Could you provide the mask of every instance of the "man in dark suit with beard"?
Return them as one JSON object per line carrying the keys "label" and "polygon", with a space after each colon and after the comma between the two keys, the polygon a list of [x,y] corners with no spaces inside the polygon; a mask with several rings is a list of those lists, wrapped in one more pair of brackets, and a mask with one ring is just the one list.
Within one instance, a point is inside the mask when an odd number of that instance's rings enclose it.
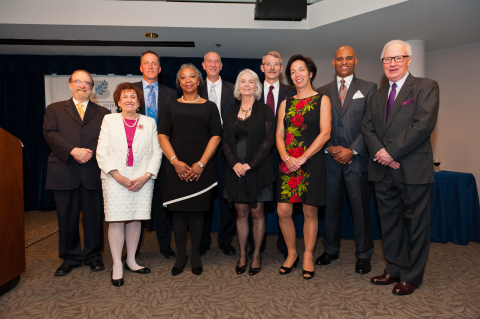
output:
{"label": "man in dark suit with beard", "polygon": [[431,187],[434,180],[433,167],[433,153],[430,138],[436,124],[439,108],[439,90],[438,83],[429,79],[415,77],[407,71],[412,59],[412,50],[409,44],[400,40],[393,40],[385,45],[381,55],[384,71],[390,83],[374,93],[369,103],[362,125],[362,134],[371,159],[369,166],[369,179],[374,183],[378,212],[380,217],[384,255],[387,262],[383,275],[372,277],[371,282],[378,285],[387,285],[394,282],[398,282],[391,292],[398,295],[411,294],[422,282],[430,244],[430,221]]}
{"label": "man in dark suit with beard", "polygon": [[[139,113],[153,118],[158,122],[164,105],[168,102],[176,99],[178,95],[176,91],[158,83],[158,76],[161,71],[160,62],[160,58],[154,51],[144,51],[141,56],[141,60],[140,69],[143,75],[142,81],[133,84],[141,89],[144,94],[144,104],[140,105],[139,109]],[[160,248],[160,252],[166,259],[173,259],[177,256],[170,246],[172,226],[171,214],[163,207],[163,164],[160,169],[158,178],[155,181],[154,191],[152,201],[152,219],[154,220],[157,239]],[[142,230],[148,226],[148,221],[142,221]],[[139,240],[139,248],[143,239],[143,230]],[[139,255],[139,249],[138,247],[135,255]],[[164,156],[163,161],[166,160]]]}
{"label": "man in dark suit with beard", "polygon": [[368,182],[368,166],[369,158],[361,132],[361,125],[367,106],[367,102],[377,88],[377,84],[359,79],[353,75],[357,60],[354,50],[348,46],[343,46],[336,51],[334,60],[332,61],[336,74],[336,80],[316,90],[321,94],[329,96],[332,106],[332,128],[330,141],[326,144],[327,188],[327,199],[325,213],[325,222],[322,237],[325,247],[325,251],[316,261],[316,265],[326,265],[339,257],[341,234],[344,193],[346,193],[350,204],[353,221],[357,263],[355,269],[356,273],[365,274],[371,271],[370,261],[373,251],[373,239],[370,206],[370,191],[371,187]]}
{"label": "man in dark suit with beard", "polygon": [[[219,74],[223,65],[221,61],[221,57],[215,52],[209,52],[204,57],[203,67],[207,74],[206,80],[202,90],[201,97],[213,102],[217,105],[221,117],[222,125],[229,109],[235,106],[236,102],[233,95],[234,89],[234,85],[222,80]],[[231,244],[232,239],[235,232],[236,220],[235,208],[229,208],[223,197],[224,185],[224,176],[226,164],[221,145],[215,155],[218,183],[218,194],[220,210],[220,227],[217,238],[219,246],[223,253],[229,256],[234,256],[236,253],[235,249]],[[207,216],[205,216],[205,220],[204,233],[200,250],[201,256],[205,255],[211,244],[211,224],[213,216],[213,211]]]}
{"label": "man in dark suit with beard", "polygon": [[[89,99],[94,83],[90,74],[83,70],[76,70],[69,79],[69,87],[72,93],[72,98],[66,101],[54,103],[48,106],[45,113],[43,129],[44,137],[52,152],[49,156],[47,174],[46,188],[53,190],[57,213],[59,229],[59,257],[64,260],[62,264],[55,272],[55,276],[61,276],[68,275],[72,270],[82,264],[89,265],[92,271],[100,271],[105,269],[102,261],[103,241],[103,228],[104,210],[100,172],[95,155],[100,129],[104,116],[110,112],[105,108],[90,101]],[[81,247],[79,231],[79,213],[81,209],[82,215],[84,241],[83,252]]]}
{"label": "man in dark suit with beard", "polygon": [[[278,121],[278,109],[282,101],[296,94],[295,88],[281,83],[279,77],[283,70],[282,58],[279,52],[271,51],[263,55],[261,69],[265,76],[262,92],[262,96],[260,101],[270,106],[275,116],[275,120]],[[278,169],[281,161],[280,156],[274,143],[271,157],[275,175],[277,175]],[[286,259],[288,253],[285,241],[280,230],[279,229],[277,240],[277,247]],[[272,202],[266,202],[264,210],[266,214],[271,213],[275,213],[275,204]],[[248,252],[249,258],[253,258],[254,244],[252,233],[250,231],[248,239],[251,250]],[[265,249],[266,243],[265,238],[262,243],[261,252]],[[249,217],[250,229],[252,229],[252,221]]]}

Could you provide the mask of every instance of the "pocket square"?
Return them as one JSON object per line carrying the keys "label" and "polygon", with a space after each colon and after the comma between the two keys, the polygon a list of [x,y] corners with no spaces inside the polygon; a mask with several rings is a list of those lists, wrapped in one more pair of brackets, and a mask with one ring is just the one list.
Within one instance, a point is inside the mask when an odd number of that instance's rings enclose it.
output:
{"label": "pocket square", "polygon": [[359,89],[354,95],[352,99],[354,99],[363,98],[364,96],[360,91]]}
{"label": "pocket square", "polygon": [[414,101],[413,97],[412,99],[409,100],[402,103],[402,106],[407,104],[415,102]]}

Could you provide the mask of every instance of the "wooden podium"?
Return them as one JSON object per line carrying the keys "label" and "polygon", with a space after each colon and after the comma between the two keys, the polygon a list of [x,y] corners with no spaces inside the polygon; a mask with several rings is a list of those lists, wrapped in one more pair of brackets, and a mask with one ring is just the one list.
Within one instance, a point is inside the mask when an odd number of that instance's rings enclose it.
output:
{"label": "wooden podium", "polygon": [[0,296],[16,286],[20,278],[20,274],[25,271],[25,245],[24,222],[23,170],[22,149],[21,141],[0,127],[0,217]]}

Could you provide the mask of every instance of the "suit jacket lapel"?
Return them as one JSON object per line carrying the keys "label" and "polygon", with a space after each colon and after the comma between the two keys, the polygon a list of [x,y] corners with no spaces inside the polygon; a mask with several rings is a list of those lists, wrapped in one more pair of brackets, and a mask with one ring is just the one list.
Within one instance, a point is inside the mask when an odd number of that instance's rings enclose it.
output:
{"label": "suit jacket lapel", "polygon": [[[79,114],[75,105],[74,106],[73,98],[72,98],[66,102],[65,107],[66,112],[76,121],[81,125],[83,125],[83,122]],[[88,111],[88,106],[87,109]]]}
{"label": "suit jacket lapel", "polygon": [[385,130],[385,120],[386,116],[387,98],[389,87],[388,85],[379,89],[379,94],[377,98],[377,103],[378,113],[380,116],[383,129],[384,132]]}
{"label": "suit jacket lapel", "polygon": [[410,73],[405,82],[397,96],[390,112],[388,120],[385,126],[385,130],[387,130],[389,126],[392,122],[397,113],[400,111],[402,104],[406,99],[410,92],[413,88],[414,80],[414,78]]}
{"label": "suit jacket lapel", "polygon": [[158,86],[157,109],[157,118],[159,118],[162,111],[163,107],[164,106],[166,97],[165,90],[164,88],[160,86],[160,83]]}
{"label": "suit jacket lapel", "polygon": [[[145,125],[144,120],[145,118],[143,116],[139,116],[141,117],[139,118],[135,132],[134,138],[132,144],[133,144],[138,137],[139,136],[142,134],[145,129]],[[124,134],[125,136],[127,135],[125,134]]]}
{"label": "suit jacket lapel", "polygon": [[121,113],[116,113],[118,114],[118,118],[115,121],[115,125],[119,131],[121,133],[118,135],[122,136],[125,143],[129,143],[127,141],[125,128],[124,126],[123,117]]}
{"label": "suit jacket lapel", "polygon": [[342,115],[343,115],[351,102],[353,98],[353,95],[357,92],[358,88],[357,78],[353,77],[347,92],[342,110]]}
{"label": "suit jacket lapel", "polygon": [[201,93],[201,97],[207,100],[208,100],[208,90],[207,79],[205,79],[203,85]]}
{"label": "suit jacket lapel", "polygon": [[222,85],[221,102],[221,112],[222,120],[224,117],[224,109],[226,105],[228,98],[228,88],[224,81],[222,79]]}
{"label": "suit jacket lapel", "polygon": [[[83,121],[83,125],[85,125],[90,120],[91,120],[97,111],[97,106],[93,103],[90,100],[88,104],[87,103],[87,108],[85,113]],[[78,114],[78,111],[77,112]]]}
{"label": "suit jacket lapel", "polygon": [[331,98],[332,101],[331,102],[334,106],[334,108],[340,116],[342,115],[341,104],[338,93],[338,89],[336,81],[332,81],[330,86],[329,91]]}

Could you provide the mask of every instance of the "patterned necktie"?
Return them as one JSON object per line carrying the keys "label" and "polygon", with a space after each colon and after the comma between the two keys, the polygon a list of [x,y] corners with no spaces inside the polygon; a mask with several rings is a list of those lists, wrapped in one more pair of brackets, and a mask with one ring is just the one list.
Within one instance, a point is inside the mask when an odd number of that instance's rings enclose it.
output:
{"label": "patterned necktie", "polygon": [[77,103],[77,110],[82,120],[83,121],[85,113],[83,110],[82,106],[83,105],[79,103],[78,105]]}
{"label": "patterned necktie", "polygon": [[210,89],[208,96],[209,101],[211,101],[217,105],[218,108],[217,101],[217,97],[215,89],[216,84],[212,83]]}
{"label": "patterned necktie", "polygon": [[395,82],[394,84],[393,82],[392,87],[387,103],[386,118],[386,123],[388,119],[388,118],[395,100],[396,96],[396,88],[397,86]]}
{"label": "patterned necktie", "polygon": [[147,116],[153,118],[156,122],[157,120],[158,114],[156,97],[154,87],[152,84],[147,86],[148,90],[149,88],[149,93],[147,97]]}
{"label": "patterned necktie", "polygon": [[269,91],[267,97],[267,103],[266,103],[271,109],[274,115],[275,113],[275,103],[273,93],[274,86],[271,85],[269,88]]}
{"label": "patterned necktie", "polygon": [[340,82],[342,83],[339,92],[339,97],[341,104],[341,108],[343,108],[344,103],[347,92],[347,90],[345,85],[345,81],[343,78]]}

